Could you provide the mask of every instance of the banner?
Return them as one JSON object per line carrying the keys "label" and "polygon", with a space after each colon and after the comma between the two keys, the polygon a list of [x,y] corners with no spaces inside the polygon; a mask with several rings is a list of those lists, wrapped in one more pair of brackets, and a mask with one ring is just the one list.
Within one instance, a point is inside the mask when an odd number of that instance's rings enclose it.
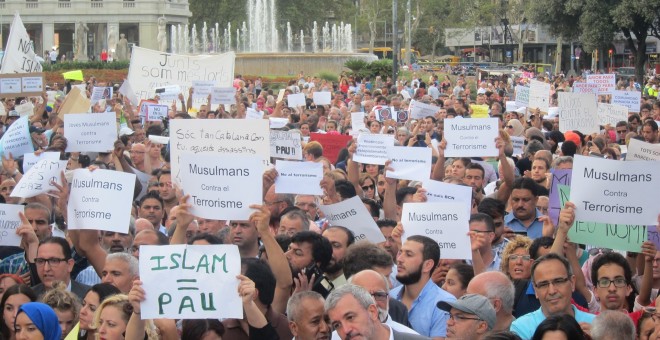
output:
{"label": "banner", "polygon": [[228,87],[233,85],[235,54],[231,52],[217,55],[181,55],[157,51],[134,46],[132,50],[130,64],[127,78],[138,99],[147,99],[153,96],[155,88],[170,85],[179,85],[182,93],[188,93],[193,80],[215,81],[219,86]]}
{"label": "banner", "polygon": [[104,230],[128,234],[132,203],[134,191],[136,175],[119,171],[98,169],[92,172],[86,169],[78,169],[74,171],[68,205],[68,228],[72,230],[79,229],[89,229]]}
{"label": "banner", "polygon": [[579,131],[586,135],[599,132],[599,118],[596,97],[591,94],[585,93],[579,93],[559,92],[558,95],[560,117],[559,122],[559,130],[563,132],[574,130]]}
{"label": "banner", "polygon": [[147,292],[145,300],[141,302],[141,319],[167,318],[174,319],[198,319],[202,318],[217,319],[226,318],[243,319],[242,301],[238,293],[239,280],[235,277],[241,273],[241,260],[238,247],[234,245],[178,245],[152,246],[142,245],[140,249],[140,258],[139,265],[140,279],[143,283],[143,289]]}
{"label": "banner", "polygon": [[42,66],[37,60],[34,50],[34,43],[31,39],[17,11],[13,20],[2,60],[2,64],[0,70],[0,74],[17,73],[25,73],[42,72]]}

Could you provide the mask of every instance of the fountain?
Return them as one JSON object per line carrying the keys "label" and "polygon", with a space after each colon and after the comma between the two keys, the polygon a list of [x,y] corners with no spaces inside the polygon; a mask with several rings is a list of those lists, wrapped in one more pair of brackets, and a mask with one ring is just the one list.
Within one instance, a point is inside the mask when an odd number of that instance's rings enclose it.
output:
{"label": "fountain", "polygon": [[[300,36],[294,36],[291,26],[289,22],[277,24],[275,0],[247,0],[247,12],[248,20],[235,28],[235,41],[232,43],[234,32],[230,23],[220,31],[220,27],[217,22],[209,29],[204,21],[201,31],[197,31],[196,24],[189,30],[188,25],[171,26],[171,52],[182,54],[213,54],[234,51],[236,55],[235,72],[239,74],[252,74],[291,75],[303,71],[309,75],[320,71],[341,72],[345,61],[349,59],[360,59],[371,61],[378,59],[372,54],[354,53],[352,24],[325,22],[321,27],[315,20],[306,37],[305,30],[300,30]],[[278,29],[285,31],[282,47]],[[294,50],[294,41],[298,37],[299,49]],[[311,45],[311,50],[306,48],[307,43]]]}

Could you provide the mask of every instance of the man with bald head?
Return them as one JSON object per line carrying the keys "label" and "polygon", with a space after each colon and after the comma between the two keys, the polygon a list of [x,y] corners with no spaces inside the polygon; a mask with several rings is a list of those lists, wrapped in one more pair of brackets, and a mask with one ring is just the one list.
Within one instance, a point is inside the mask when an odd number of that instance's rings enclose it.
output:
{"label": "man with bald head", "polygon": [[378,308],[378,312],[379,320],[393,329],[399,332],[417,334],[414,330],[391,319],[388,314],[389,306],[389,297],[388,293],[389,289],[389,283],[387,278],[381,274],[373,270],[368,269],[358,272],[349,279],[349,283],[362,287],[370,293],[374,299]]}
{"label": "man with bald head", "polygon": [[144,230],[154,230],[154,226],[148,219],[144,218],[137,218],[135,222],[135,226],[136,234]]}
{"label": "man with bald head", "polygon": [[134,143],[131,148],[129,152],[130,157],[134,167],[143,172],[145,171],[145,167],[144,160],[145,160],[146,148],[144,144],[138,143]]}
{"label": "man with bald head", "polygon": [[514,305],[514,301],[515,289],[513,284],[509,278],[501,272],[497,271],[490,271],[476,275],[469,283],[465,294],[477,294],[487,297],[494,308],[496,312],[496,323],[492,330],[493,332],[509,330],[510,326],[514,319],[512,313]]}

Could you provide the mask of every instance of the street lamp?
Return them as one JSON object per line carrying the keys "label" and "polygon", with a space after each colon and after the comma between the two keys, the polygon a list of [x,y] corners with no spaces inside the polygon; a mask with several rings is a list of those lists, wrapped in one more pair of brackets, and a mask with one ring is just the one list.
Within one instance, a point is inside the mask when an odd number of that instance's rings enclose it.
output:
{"label": "street lamp", "polygon": [[404,35],[404,31],[400,29],[396,32],[396,33],[393,50],[393,83],[396,87],[397,76],[398,77],[399,68],[400,52],[401,48],[400,44],[402,39]]}
{"label": "street lamp", "polygon": [[398,34],[397,36],[398,28],[398,14],[397,16],[398,8],[398,0],[392,0],[393,5],[392,6],[392,36],[393,42],[392,47],[393,51],[392,56],[393,61],[392,70],[392,82],[396,89],[397,76],[398,74],[398,57],[399,51],[398,46]]}

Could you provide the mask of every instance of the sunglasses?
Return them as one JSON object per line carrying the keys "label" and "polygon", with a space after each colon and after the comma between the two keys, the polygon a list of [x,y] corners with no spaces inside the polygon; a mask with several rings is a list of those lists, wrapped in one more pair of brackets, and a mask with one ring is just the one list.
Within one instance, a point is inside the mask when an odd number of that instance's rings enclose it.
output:
{"label": "sunglasses", "polygon": [[511,125],[507,125],[506,128],[514,129],[512,128],[515,128]]}
{"label": "sunglasses", "polygon": [[370,190],[374,190],[375,186],[373,185],[367,185],[369,186],[364,186],[360,187],[363,188],[361,189],[365,191]]}

